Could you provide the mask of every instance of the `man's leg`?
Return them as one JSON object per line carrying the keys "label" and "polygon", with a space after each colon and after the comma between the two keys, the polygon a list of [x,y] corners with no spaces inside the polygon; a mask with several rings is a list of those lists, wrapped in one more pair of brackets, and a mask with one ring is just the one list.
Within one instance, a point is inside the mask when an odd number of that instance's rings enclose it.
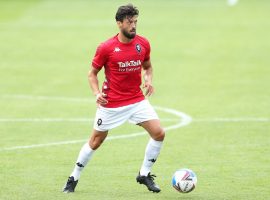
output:
{"label": "man's leg", "polygon": [[149,120],[151,121],[147,121],[140,124],[150,135],[151,137],[147,145],[145,152],[145,156],[140,172],[141,175],[147,176],[156,160],[160,152],[165,135],[165,133],[163,129],[160,125],[160,121],[158,120]]}
{"label": "man's leg", "polygon": [[153,182],[154,176],[150,174],[151,169],[157,158],[160,152],[165,135],[165,133],[163,129],[160,124],[160,121],[157,119],[153,119],[155,120],[151,120],[138,124],[140,125],[148,132],[151,137],[146,147],[144,160],[137,178],[137,182],[142,183],[140,184],[145,184],[150,191],[156,192],[160,192],[160,190],[158,186]]}
{"label": "man's leg", "polygon": [[73,171],[68,179],[68,180],[63,190],[63,192],[69,193],[70,192],[74,192],[76,186],[80,177],[80,175],[82,171],[92,157],[95,151],[102,143],[105,139],[108,133],[108,131],[104,132],[93,130],[93,132],[88,142],[84,144],[82,148],[81,149],[74,168]]}

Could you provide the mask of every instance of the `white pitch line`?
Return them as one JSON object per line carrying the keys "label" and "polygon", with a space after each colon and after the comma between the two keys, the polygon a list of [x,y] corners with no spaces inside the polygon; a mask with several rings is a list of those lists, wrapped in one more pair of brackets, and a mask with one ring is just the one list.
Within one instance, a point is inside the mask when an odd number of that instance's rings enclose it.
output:
{"label": "white pitch line", "polygon": [[20,149],[26,149],[37,148],[50,146],[61,145],[70,144],[74,144],[84,142],[86,142],[86,140],[73,140],[71,141],[62,141],[49,143],[43,144],[25,145],[27,146],[18,146],[3,148],[0,149],[0,151],[8,151]]}
{"label": "white pitch line", "polygon": [[[13,123],[17,123],[15,122],[22,123],[24,122],[29,123],[49,123],[66,122],[86,122],[88,123],[94,121],[94,119],[92,118],[0,118],[0,123],[9,123],[7,122]],[[168,122],[179,121],[179,119],[169,118],[161,118],[160,120],[163,122]]]}
{"label": "white pitch line", "polygon": [[180,112],[174,109],[160,107],[158,106],[152,106],[157,110],[164,111],[164,112],[172,114],[178,117],[179,117],[180,123],[165,128],[166,131],[179,128],[187,125],[191,123],[192,119],[191,117],[186,114],[182,112]]}
{"label": "white pitch line", "polygon": [[197,118],[193,119],[193,122],[270,122],[270,118],[262,118],[250,117],[248,118]]}
{"label": "white pitch line", "polygon": [[31,100],[48,101],[59,101],[76,102],[93,102],[96,100],[93,98],[83,98],[65,97],[61,97],[39,96],[28,95],[20,94],[12,95],[7,94],[5,95],[1,95],[0,97],[6,99],[14,99]]}
{"label": "white pitch line", "polygon": [[[83,122],[88,123],[93,121],[95,119],[91,118],[0,118],[0,123],[47,123],[69,122]],[[270,118],[193,118],[192,121],[195,122],[270,122]],[[161,122],[170,122],[179,121],[179,119],[171,118],[160,118]]]}
{"label": "white pitch line", "polygon": [[36,123],[43,122],[47,123],[52,122],[90,122],[94,120],[95,119],[89,118],[0,118],[0,123],[15,122],[23,122]]}
{"label": "white pitch line", "polygon": [[[23,99],[30,100],[49,100],[56,101],[79,102],[91,102],[96,100],[87,98],[80,98],[58,97],[39,96],[25,95],[2,95],[0,97],[5,98]],[[174,115],[178,117],[178,119],[172,119],[168,118],[166,119],[162,119],[162,121],[178,121],[178,123],[164,128],[167,131],[179,128],[187,125],[191,123],[192,118],[184,113],[178,111],[173,109],[166,108],[155,106],[155,109],[169,113]],[[192,121],[199,122],[244,122],[248,121],[255,122],[269,122],[270,118],[262,118],[251,117],[247,118],[198,118]],[[0,149],[0,151],[8,151],[21,149],[25,149],[38,148],[52,146],[71,144],[86,142],[86,140],[72,140],[70,141],[62,141],[42,144],[38,144],[23,146],[17,146],[4,148]],[[73,122],[71,121],[78,122],[88,122],[94,119],[86,118],[33,118],[17,119],[15,118],[10,120],[25,121],[31,122],[31,120],[35,122],[59,122],[66,121]],[[147,134],[144,130],[143,132],[134,133],[121,135],[112,136],[108,136],[106,140],[124,139],[136,137]],[[2,122],[6,122],[11,119],[2,119]],[[1,118],[0,121],[1,123]]]}
{"label": "white pitch line", "polygon": [[[175,129],[188,125],[192,120],[192,118],[186,114],[182,112],[172,109],[159,107],[155,107],[156,110],[164,111],[164,112],[172,114],[178,117],[178,122],[175,124],[164,128],[166,132],[167,131]],[[86,140],[72,140],[70,141],[62,141],[50,143],[41,144],[37,144],[22,146],[16,146],[12,147],[0,148],[0,151],[9,151],[22,149],[26,149],[39,148],[43,147],[54,146],[70,144],[74,144],[79,143],[86,142]],[[141,132],[134,133],[128,134],[119,135],[113,136],[109,136],[105,139],[107,140],[110,140],[123,139],[136,137],[141,136],[146,134],[145,130]]]}

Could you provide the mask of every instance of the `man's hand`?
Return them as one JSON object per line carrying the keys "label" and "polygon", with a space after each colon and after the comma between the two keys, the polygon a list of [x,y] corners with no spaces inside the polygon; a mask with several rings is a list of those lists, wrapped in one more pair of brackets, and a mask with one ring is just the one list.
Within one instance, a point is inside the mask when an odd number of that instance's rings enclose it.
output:
{"label": "man's hand", "polygon": [[96,103],[102,105],[104,105],[108,103],[108,100],[105,98],[107,95],[103,93],[100,93],[96,94]]}
{"label": "man's hand", "polygon": [[144,82],[143,87],[145,90],[145,96],[146,96],[150,97],[154,92],[154,88],[151,84],[147,83],[145,83]]}

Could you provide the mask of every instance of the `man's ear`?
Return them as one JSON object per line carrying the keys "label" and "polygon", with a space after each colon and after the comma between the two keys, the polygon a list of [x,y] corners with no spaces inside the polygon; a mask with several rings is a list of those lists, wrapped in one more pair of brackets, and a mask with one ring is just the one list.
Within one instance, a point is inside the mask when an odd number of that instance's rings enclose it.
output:
{"label": "man's ear", "polygon": [[121,21],[117,21],[118,28],[119,27],[123,24],[122,23]]}

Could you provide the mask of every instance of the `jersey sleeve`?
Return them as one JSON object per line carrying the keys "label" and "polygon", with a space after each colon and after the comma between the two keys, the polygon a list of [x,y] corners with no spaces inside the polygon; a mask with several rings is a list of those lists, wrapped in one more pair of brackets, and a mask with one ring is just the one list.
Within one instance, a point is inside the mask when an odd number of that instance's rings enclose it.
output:
{"label": "jersey sleeve", "polygon": [[106,50],[104,43],[101,43],[97,48],[95,55],[92,61],[92,66],[98,69],[101,69],[105,64],[107,60],[107,55],[105,50]]}
{"label": "jersey sleeve", "polygon": [[151,47],[149,42],[146,40],[145,45],[146,52],[145,55],[144,61],[148,61],[150,58]]}

